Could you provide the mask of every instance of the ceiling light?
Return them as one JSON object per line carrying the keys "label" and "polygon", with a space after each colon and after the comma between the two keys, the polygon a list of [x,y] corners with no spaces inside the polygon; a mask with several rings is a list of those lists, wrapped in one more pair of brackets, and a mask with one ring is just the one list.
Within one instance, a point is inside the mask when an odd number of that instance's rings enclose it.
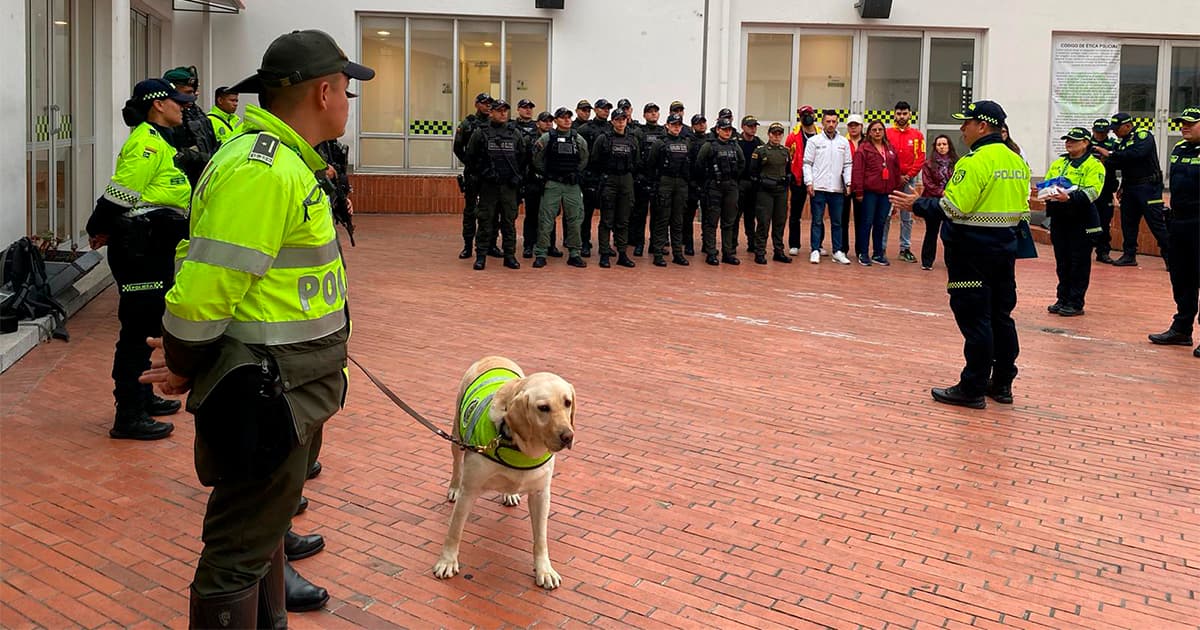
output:
{"label": "ceiling light", "polygon": [[485,41],[484,43],[483,41],[483,46],[487,47],[491,47],[494,45],[493,42],[489,41]]}
{"label": "ceiling light", "polygon": [[381,30],[376,32],[378,35],[386,37],[391,35],[391,31]]}

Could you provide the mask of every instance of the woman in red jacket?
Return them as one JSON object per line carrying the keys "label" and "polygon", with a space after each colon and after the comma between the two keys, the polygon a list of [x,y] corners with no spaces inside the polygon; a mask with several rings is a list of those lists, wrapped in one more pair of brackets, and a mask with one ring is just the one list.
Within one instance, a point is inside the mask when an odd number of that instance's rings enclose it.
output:
{"label": "woman in red jacket", "polygon": [[[898,156],[887,141],[884,124],[879,121],[872,121],[867,128],[867,140],[860,145],[853,158],[852,179],[852,191],[862,207],[862,220],[857,226],[857,240],[863,248],[858,255],[859,264],[870,267],[872,262],[884,266],[891,265],[886,256],[884,238],[884,227],[891,216],[892,210],[888,195],[902,187]],[[868,258],[868,244],[874,252],[874,256]]]}
{"label": "woman in red jacket", "polygon": [[[922,170],[923,191],[922,197],[939,198],[943,196],[945,187],[953,174],[958,157],[955,149],[949,137],[945,135],[938,135],[934,142],[930,158],[925,163]],[[921,264],[923,270],[931,270],[936,256],[938,238],[943,217],[938,215],[925,218],[926,227],[921,250]]]}

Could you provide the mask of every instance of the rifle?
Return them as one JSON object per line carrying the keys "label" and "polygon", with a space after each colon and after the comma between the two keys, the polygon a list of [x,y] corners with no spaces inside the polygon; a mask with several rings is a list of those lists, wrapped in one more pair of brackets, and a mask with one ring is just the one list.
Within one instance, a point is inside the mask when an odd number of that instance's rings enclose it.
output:
{"label": "rifle", "polygon": [[354,236],[355,228],[349,208],[348,198],[353,190],[348,178],[348,148],[335,140],[330,140],[319,144],[319,150],[329,166],[333,167],[336,175],[333,181],[326,178],[324,173],[318,175],[318,180],[331,200],[331,209],[335,223],[341,225],[346,229],[352,246],[356,246]]}
{"label": "rifle", "polygon": [[179,151],[176,157],[177,166],[184,172],[193,188],[198,184],[199,178],[207,164],[219,146],[208,118],[193,104],[183,110],[183,124],[173,129],[172,136],[173,144]]}

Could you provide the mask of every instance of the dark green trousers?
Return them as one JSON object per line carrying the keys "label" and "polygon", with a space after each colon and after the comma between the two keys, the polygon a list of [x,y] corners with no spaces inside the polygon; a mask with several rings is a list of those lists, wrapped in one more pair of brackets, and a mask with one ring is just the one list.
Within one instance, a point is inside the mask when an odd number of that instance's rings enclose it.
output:
{"label": "dark green trousers", "polygon": [[476,213],[479,224],[479,231],[476,237],[476,256],[485,255],[494,243],[497,228],[502,236],[502,250],[505,255],[516,255],[516,235],[515,224],[519,204],[517,188],[512,185],[488,181],[483,183],[480,189],[479,201]]}
{"label": "dark green trousers", "polygon": [[[687,203],[689,184],[685,178],[670,176],[663,176],[659,179],[657,204],[666,216],[667,229],[672,254],[680,257],[683,253],[683,246],[684,214]],[[667,234],[662,234],[661,241],[652,240],[652,246],[659,247],[665,246],[668,239]],[[652,229],[652,237],[655,233]],[[685,226],[690,229],[691,225]]]}
{"label": "dark green trousers", "polygon": [[560,205],[566,222],[564,230],[564,245],[568,248],[570,257],[580,256],[581,239],[580,226],[582,221],[583,209],[582,191],[577,184],[567,184],[551,180],[546,182],[545,190],[542,197],[539,222],[538,241],[534,251],[535,256],[544,258],[551,244],[551,236],[554,226],[554,219],[558,216]]}
{"label": "dark green trousers", "polygon": [[598,242],[601,253],[607,252],[611,244],[619,254],[624,252],[628,244],[628,235],[629,223],[634,201],[634,179],[631,173],[619,175],[613,174],[607,175],[601,189],[600,221]]}
{"label": "dark green trousers", "polygon": [[[737,228],[739,189],[738,181],[733,179],[722,182],[709,181],[706,189],[708,200],[707,216],[702,220],[703,242],[708,252],[732,256],[736,254],[737,246]],[[717,249],[715,239],[716,227],[719,221],[721,236],[721,248]]]}
{"label": "dark green trousers", "polygon": [[756,222],[756,229],[753,242],[755,252],[759,254],[765,254],[769,226],[773,253],[782,253],[784,249],[783,233],[787,219],[787,188],[779,185],[778,190],[769,190],[773,187],[764,185],[759,187],[757,195]]}

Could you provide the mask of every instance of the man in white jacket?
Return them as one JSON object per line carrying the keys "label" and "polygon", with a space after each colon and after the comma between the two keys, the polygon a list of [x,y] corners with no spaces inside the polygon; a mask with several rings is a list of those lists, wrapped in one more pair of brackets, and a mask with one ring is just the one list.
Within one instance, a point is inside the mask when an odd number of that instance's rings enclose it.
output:
{"label": "man in white jacket", "polygon": [[825,233],[824,217],[825,207],[829,208],[832,247],[834,251],[832,259],[839,264],[849,265],[850,261],[845,254],[847,244],[842,242],[842,225],[846,191],[850,189],[852,173],[852,154],[848,141],[837,133],[839,117],[835,110],[825,110],[822,119],[823,133],[816,134],[806,142],[803,161],[803,176],[811,202],[811,223],[810,238],[812,250],[809,261],[814,264],[820,263],[821,247]]}

